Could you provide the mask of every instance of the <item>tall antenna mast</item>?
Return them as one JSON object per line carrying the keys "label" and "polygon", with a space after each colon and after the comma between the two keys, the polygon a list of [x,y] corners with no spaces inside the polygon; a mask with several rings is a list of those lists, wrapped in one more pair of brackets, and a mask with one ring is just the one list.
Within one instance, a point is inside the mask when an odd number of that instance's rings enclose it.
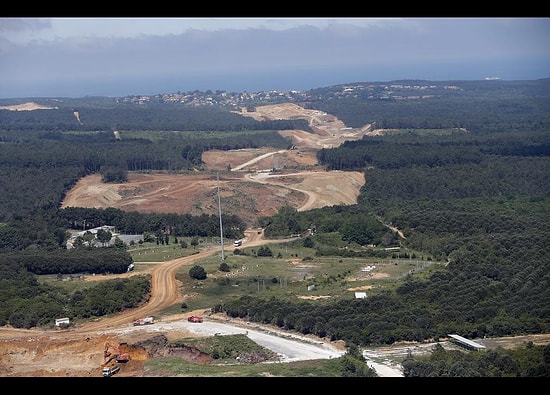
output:
{"label": "tall antenna mast", "polygon": [[219,173],[217,173],[217,193],[218,197],[219,217],[220,228],[221,246],[221,255],[222,263],[225,259],[224,252],[224,244],[223,229],[221,211],[221,202],[219,184]]}

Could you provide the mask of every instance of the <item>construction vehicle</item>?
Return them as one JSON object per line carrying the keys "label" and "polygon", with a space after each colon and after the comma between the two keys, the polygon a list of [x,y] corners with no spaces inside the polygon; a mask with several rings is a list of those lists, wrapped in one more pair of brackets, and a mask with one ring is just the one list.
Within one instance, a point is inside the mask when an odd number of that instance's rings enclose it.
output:
{"label": "construction vehicle", "polygon": [[144,317],[146,318],[141,318],[134,321],[133,324],[134,326],[138,326],[152,324],[154,323],[154,318],[152,317]]}
{"label": "construction vehicle", "polygon": [[199,316],[195,316],[193,315],[188,318],[189,323],[190,322],[197,323],[202,323],[203,321],[203,317]]}
{"label": "construction vehicle", "polygon": [[102,371],[102,373],[103,377],[110,377],[114,375],[120,371],[120,367],[118,366],[112,366],[108,367],[104,367]]}
{"label": "construction vehicle", "polygon": [[131,359],[129,353],[121,353],[118,347],[107,342],[104,348],[104,365],[106,365],[114,359],[118,363],[126,363]]}

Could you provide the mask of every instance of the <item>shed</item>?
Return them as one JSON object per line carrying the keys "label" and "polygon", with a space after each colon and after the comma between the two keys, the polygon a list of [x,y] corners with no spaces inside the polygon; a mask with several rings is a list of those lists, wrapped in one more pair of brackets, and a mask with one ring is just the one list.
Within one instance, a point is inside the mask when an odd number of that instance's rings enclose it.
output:
{"label": "shed", "polygon": [[55,319],[55,324],[56,326],[60,326],[64,324],[69,325],[70,321],[68,317],[64,317],[66,318],[61,318]]}
{"label": "shed", "polygon": [[476,351],[480,350],[485,349],[485,346],[456,334],[450,334],[448,335],[451,339],[451,342],[458,345],[471,351]]}
{"label": "shed", "polygon": [[367,296],[366,292],[355,292],[355,298],[358,299],[363,299],[367,297]]}

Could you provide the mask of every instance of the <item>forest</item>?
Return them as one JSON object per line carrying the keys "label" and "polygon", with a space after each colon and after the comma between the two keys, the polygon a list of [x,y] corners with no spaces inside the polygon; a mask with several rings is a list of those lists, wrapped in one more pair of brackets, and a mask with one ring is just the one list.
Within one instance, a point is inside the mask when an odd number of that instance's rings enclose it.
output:
{"label": "forest", "polygon": [[[550,332],[550,161],[550,80],[507,82],[503,81],[451,82],[462,90],[421,100],[374,99],[361,96],[337,99],[338,86],[314,90],[299,105],[331,113],[353,128],[371,123],[394,132],[321,150],[317,158],[326,169],[364,171],[367,182],[356,205],[331,207],[303,212],[287,209],[270,218],[261,218],[259,224],[270,237],[301,231],[314,222],[317,235],[334,234],[351,247],[346,253],[361,253],[352,247],[372,243],[390,245],[397,242],[395,235],[379,225],[378,218],[403,230],[405,247],[449,263],[424,281],[410,275],[393,291],[363,300],[315,303],[291,303],[248,296],[215,307],[227,314],[362,346],[439,338],[458,331],[467,338],[544,333]],[[35,275],[45,272],[87,271],[90,264],[111,271],[129,263],[127,253],[116,248],[83,250],[71,256],[64,248],[68,229],[77,228],[82,221],[101,225],[108,222],[130,233],[146,231],[154,234],[170,227],[176,236],[218,235],[217,218],[129,213],[111,209],[59,209],[64,195],[80,178],[95,172],[122,180],[128,171],[189,171],[200,168],[202,151],[266,146],[288,148],[290,143],[276,132],[290,128],[309,129],[303,121],[255,121],[234,114],[225,108],[179,107],[172,104],[141,107],[124,104],[119,107],[96,98],[92,101],[82,99],[78,109],[86,127],[75,123],[73,112],[77,99],[59,111],[0,112],[0,324],[21,327],[41,326],[63,311],[77,318],[89,318],[136,306],[147,298],[148,285],[139,279],[104,283],[84,294],[70,295],[37,282]],[[98,302],[92,295],[102,293],[118,301],[123,290],[132,290],[133,297],[117,305]],[[315,242],[316,254],[340,254],[330,243]],[[235,239],[244,228],[239,218],[227,217],[223,222],[235,224]],[[116,140],[113,130],[122,130],[123,139]],[[412,375],[421,365],[408,363]],[[145,138],[139,131],[148,131],[153,138]]]}

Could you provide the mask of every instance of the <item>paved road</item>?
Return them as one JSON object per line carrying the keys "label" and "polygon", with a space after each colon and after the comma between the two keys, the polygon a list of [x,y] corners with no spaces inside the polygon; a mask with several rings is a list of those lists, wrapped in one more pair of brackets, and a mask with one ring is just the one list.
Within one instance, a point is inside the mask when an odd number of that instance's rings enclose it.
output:
{"label": "paved road", "polygon": [[246,162],[231,169],[231,171],[236,171],[240,170],[257,162],[268,157],[278,153],[284,153],[288,151],[286,150],[278,150],[280,151],[269,152],[252,159]]}
{"label": "paved road", "polygon": [[254,342],[278,354],[282,362],[288,362],[308,360],[338,358],[346,352],[328,343],[298,335],[258,325],[253,323],[240,325],[234,322],[228,322],[221,319],[213,319],[204,316],[204,321],[200,323],[192,323],[184,319],[167,322],[160,321],[155,324],[135,327],[129,323],[125,328],[112,329],[113,333],[150,332],[161,332],[182,330],[201,335],[225,335],[244,334]]}
{"label": "paved road", "polygon": [[393,367],[383,364],[371,361],[367,359],[367,363],[370,368],[375,370],[378,376],[381,377],[404,377],[403,371],[397,367]]}
{"label": "paved road", "polygon": [[[308,360],[338,358],[346,352],[326,342],[270,328],[253,323],[240,325],[234,322],[224,322],[224,319],[211,319],[205,316],[203,323],[190,323],[184,319],[170,322],[158,322],[152,325],[138,327],[130,326],[123,330],[123,334],[137,331],[146,332],[159,332],[183,330],[200,335],[222,335],[244,334],[256,343],[278,354],[281,362],[290,362]],[[369,366],[374,369],[379,377],[404,377],[399,365],[388,359],[381,363],[382,354],[372,350],[367,350],[363,354]],[[112,332],[121,333],[120,328]]]}

